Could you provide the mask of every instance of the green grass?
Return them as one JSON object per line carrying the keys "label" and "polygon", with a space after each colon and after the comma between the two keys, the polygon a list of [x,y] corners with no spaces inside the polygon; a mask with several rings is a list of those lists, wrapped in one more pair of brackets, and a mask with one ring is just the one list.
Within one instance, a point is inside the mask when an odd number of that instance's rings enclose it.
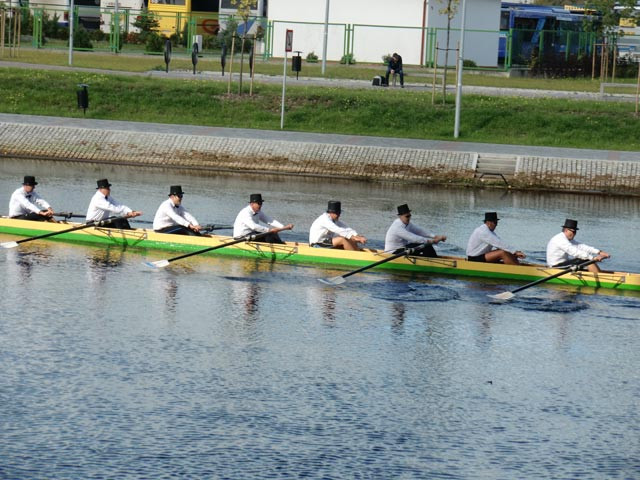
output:
{"label": "green grass", "polygon": [[[279,129],[281,89],[279,85],[254,84],[254,96],[226,96],[227,83],[221,82],[122,76],[113,74],[28,70],[5,68],[0,72],[0,112],[11,113],[82,117],[82,111],[76,108],[76,84],[85,83],[90,85],[90,105],[86,118],[247,128]],[[473,96],[468,95],[463,98],[460,141],[640,151],[640,120],[634,116],[634,105],[627,103]],[[448,104],[431,106],[431,92],[394,89],[347,89],[332,87],[298,87],[290,85],[287,91],[287,110],[285,122],[287,130],[428,139],[452,140],[454,119],[453,99],[448,97]],[[234,83],[232,91],[238,92]]]}

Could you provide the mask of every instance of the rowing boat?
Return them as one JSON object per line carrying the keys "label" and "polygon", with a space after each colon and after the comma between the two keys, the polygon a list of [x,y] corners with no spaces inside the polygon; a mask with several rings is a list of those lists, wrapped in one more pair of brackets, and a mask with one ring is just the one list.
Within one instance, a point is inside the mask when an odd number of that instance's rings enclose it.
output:
{"label": "rowing boat", "polygon": [[[328,265],[340,268],[362,267],[378,261],[390,255],[373,249],[358,252],[310,247],[307,243],[289,242],[282,245],[248,241],[215,250],[212,254],[259,258],[272,261],[284,261]],[[470,262],[460,257],[445,256],[436,258],[410,257],[398,258],[379,266],[381,270],[476,277],[531,282],[554,274],[561,270],[533,264],[515,266],[499,264]],[[162,234],[143,228],[128,230],[100,227],[93,227],[61,234],[50,238],[70,242],[115,245],[146,249],[190,252],[230,242],[232,238],[228,236],[214,235],[207,237]],[[548,281],[554,284],[640,292],[640,273],[618,272],[602,272],[596,274],[584,271],[576,271]],[[0,233],[24,236],[33,236],[70,229],[75,223],[57,223],[20,220],[0,217]]]}

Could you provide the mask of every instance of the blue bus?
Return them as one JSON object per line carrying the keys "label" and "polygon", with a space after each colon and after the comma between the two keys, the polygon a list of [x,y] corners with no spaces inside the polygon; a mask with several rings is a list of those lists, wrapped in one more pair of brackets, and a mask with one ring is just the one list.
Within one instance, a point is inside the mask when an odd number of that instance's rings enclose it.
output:
{"label": "blue bus", "polygon": [[534,50],[538,46],[554,53],[577,54],[583,46],[581,40],[583,34],[585,21],[590,21],[593,17],[578,9],[570,10],[558,7],[503,2],[501,6],[500,29],[500,36],[498,58],[499,63],[505,63],[506,57],[511,53],[510,63],[528,63]]}

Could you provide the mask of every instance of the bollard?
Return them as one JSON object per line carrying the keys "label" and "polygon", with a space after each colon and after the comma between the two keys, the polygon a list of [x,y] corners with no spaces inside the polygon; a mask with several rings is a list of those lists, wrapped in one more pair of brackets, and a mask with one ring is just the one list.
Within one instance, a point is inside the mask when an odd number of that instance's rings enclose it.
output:
{"label": "bollard", "polygon": [[193,43],[192,50],[192,57],[193,73],[195,76],[196,72],[196,66],[198,62],[198,56],[199,48],[198,43]]}
{"label": "bollard", "polygon": [[300,54],[303,52],[299,51],[296,51],[297,55],[292,56],[292,71],[296,72],[296,79],[298,79],[299,72],[301,71],[302,60]]}
{"label": "bollard", "polygon": [[167,39],[165,42],[164,51],[164,59],[166,66],[166,73],[168,73],[169,69],[169,64],[171,60],[172,49],[172,45],[170,40]]}
{"label": "bollard", "polygon": [[78,84],[77,96],[77,100],[78,108],[82,108],[85,115],[86,115],[86,110],[89,105],[89,101],[88,86],[90,85],[84,84]]}

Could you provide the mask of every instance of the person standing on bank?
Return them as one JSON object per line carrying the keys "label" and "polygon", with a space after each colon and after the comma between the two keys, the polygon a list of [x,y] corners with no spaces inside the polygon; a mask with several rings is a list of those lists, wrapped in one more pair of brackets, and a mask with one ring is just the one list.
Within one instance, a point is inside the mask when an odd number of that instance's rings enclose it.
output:
{"label": "person standing on bank", "polygon": [[329,201],[327,211],[318,217],[312,224],[310,228],[309,239],[310,246],[324,248],[332,248],[348,250],[363,250],[358,244],[366,244],[367,239],[339,220],[341,213],[341,201]]}
{"label": "person standing on bank", "polygon": [[14,191],[10,198],[9,211],[9,217],[19,219],[38,221],[43,221],[52,220],[53,214],[53,210],[48,202],[47,202],[35,192],[35,186],[38,185],[34,176],[24,176],[22,187]]}
{"label": "person standing on bank", "polygon": [[389,86],[389,77],[390,73],[394,73],[400,75],[400,84],[403,89],[404,87],[404,79],[402,57],[394,52],[392,56],[389,57],[386,75],[386,85]]}
{"label": "person standing on bank", "polygon": [[153,223],[153,230],[160,233],[168,233],[173,234],[199,236],[201,227],[195,217],[185,210],[182,204],[182,200],[184,193],[180,185],[170,186],[169,198],[161,203],[155,215]]}
{"label": "person standing on bank", "polygon": [[281,223],[265,214],[261,209],[264,202],[260,193],[250,194],[249,204],[239,212],[234,222],[233,237],[237,239],[241,237],[253,234],[268,233],[268,234],[260,238],[260,241],[271,243],[277,243],[281,244],[286,243],[279,237],[278,232],[286,230],[292,230],[293,224],[284,225]]}
{"label": "person standing on bank", "polygon": [[496,212],[486,212],[483,225],[475,229],[468,241],[466,252],[469,261],[480,262],[512,264],[519,264],[519,259],[525,258],[526,255],[503,242],[494,232],[499,220]]}
{"label": "person standing on bank", "polygon": [[447,237],[443,235],[434,235],[411,223],[411,211],[406,203],[397,207],[397,213],[398,217],[391,225],[387,231],[385,238],[385,252],[399,253],[402,249],[418,247],[419,245],[427,244],[412,254],[416,256],[433,257],[438,257],[433,245],[446,240]]}
{"label": "person standing on bank", "polygon": [[[597,260],[598,262],[606,258],[610,258],[610,254],[606,252],[582,243],[577,242],[575,239],[578,229],[578,221],[571,219],[565,219],[561,232],[557,234],[548,242],[546,255],[548,267],[565,267],[579,264],[589,260]],[[586,268],[591,272],[596,273],[600,271],[599,265],[591,264]]]}
{"label": "person standing on bank", "polygon": [[93,221],[97,222],[113,216],[123,216],[128,218],[122,218],[110,221],[103,226],[114,228],[127,229],[132,229],[127,219],[142,215],[142,212],[133,210],[126,206],[121,204],[114,198],[110,195],[111,189],[111,185],[107,179],[101,179],[97,181],[97,190],[90,202],[86,217],[86,222]]}

